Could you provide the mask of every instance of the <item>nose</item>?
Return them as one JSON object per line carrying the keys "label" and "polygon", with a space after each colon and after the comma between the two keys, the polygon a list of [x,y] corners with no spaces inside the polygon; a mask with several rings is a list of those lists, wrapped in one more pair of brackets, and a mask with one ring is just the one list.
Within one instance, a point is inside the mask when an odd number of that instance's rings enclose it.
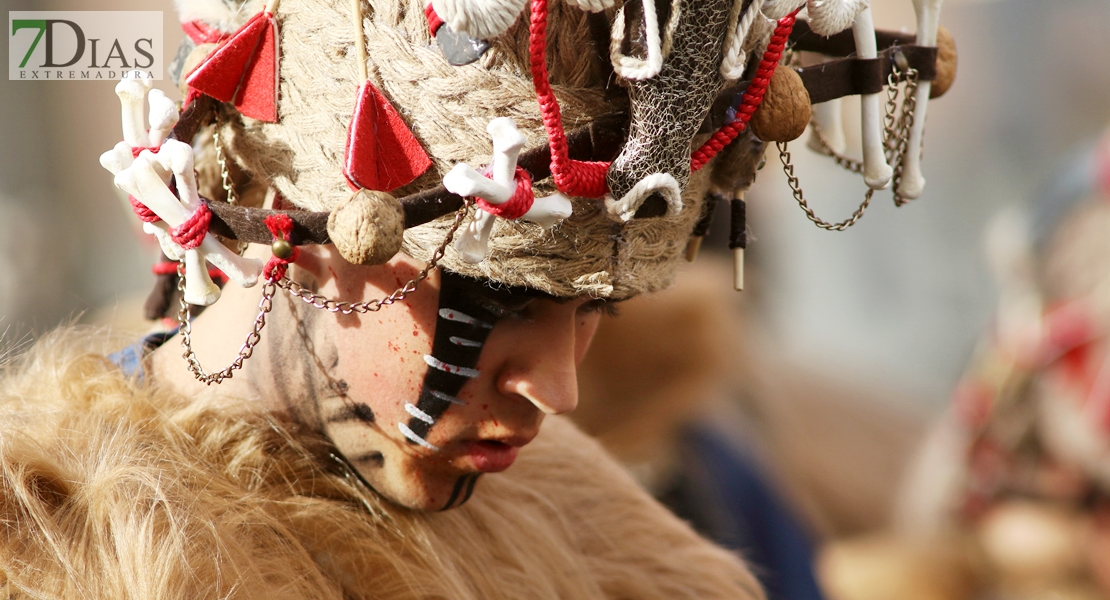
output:
{"label": "nose", "polygon": [[536,307],[531,319],[524,321],[498,324],[506,336],[511,336],[507,347],[511,349],[503,361],[498,373],[496,385],[501,394],[523,397],[545,413],[555,415],[572,411],[578,403],[577,368],[595,328],[577,314],[574,306],[545,302],[551,306]]}

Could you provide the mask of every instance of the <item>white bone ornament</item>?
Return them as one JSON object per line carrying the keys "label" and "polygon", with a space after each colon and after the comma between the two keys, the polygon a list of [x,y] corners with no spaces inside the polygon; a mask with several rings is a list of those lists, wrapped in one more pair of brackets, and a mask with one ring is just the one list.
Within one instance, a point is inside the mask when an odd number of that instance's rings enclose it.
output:
{"label": "white bone ornament", "polygon": [[[931,81],[923,81],[918,84],[916,92],[916,106],[913,125],[910,133],[903,164],[903,172],[898,191],[901,196],[907,199],[918,199],[924,190],[925,182],[920,165],[924,129],[931,90]],[[917,45],[931,47],[936,46],[942,0],[914,0],[918,28],[916,41]]]}
{"label": "white bone ornament", "polygon": [[[861,135],[864,169],[864,180],[867,186],[875,190],[883,189],[887,187],[893,175],[893,169],[886,161],[883,145],[883,117],[879,94],[866,94],[861,96]],[[858,55],[864,59],[873,59],[877,57],[877,47],[876,36],[870,8],[866,6],[856,17],[852,27]]]}
{"label": "white bone ornament", "polygon": [[[456,164],[442,180],[446,189],[461,196],[477,196],[494,205],[504,204],[512,197],[516,187],[515,175],[517,159],[526,141],[510,118],[502,117],[491,120],[486,129],[493,141],[493,153],[489,179],[465,163]],[[478,208],[474,218],[460,233],[454,246],[464,261],[476,264],[484,260],[488,252],[488,240],[497,216]],[[569,198],[557,193],[550,196],[535,199],[531,208],[521,218],[537,224],[546,229],[570,216],[572,208]]]}
{"label": "white bone ornament", "polygon": [[[220,291],[208,275],[206,261],[210,261],[240,285],[250,287],[256,283],[262,268],[261,260],[243,258],[229,250],[216,240],[206,236],[197,248],[185,250],[171,239],[169,229],[186,221],[202,204],[196,185],[192,147],[181,142],[166,139],[179,117],[176,107],[161,91],[153,90],[150,95],[149,134],[144,125],[143,99],[150,86],[149,82],[127,78],[117,85],[116,92],[121,100],[124,140],[100,157],[100,164],[115,175],[115,185],[136,198],[163,221],[144,224],[144,231],[154,234],[166,255],[186,262],[185,301],[195,305],[210,305],[219,298]],[[157,154],[145,149],[136,158],[132,158],[132,148],[158,147]],[[168,187],[172,175],[176,182],[177,195]]]}

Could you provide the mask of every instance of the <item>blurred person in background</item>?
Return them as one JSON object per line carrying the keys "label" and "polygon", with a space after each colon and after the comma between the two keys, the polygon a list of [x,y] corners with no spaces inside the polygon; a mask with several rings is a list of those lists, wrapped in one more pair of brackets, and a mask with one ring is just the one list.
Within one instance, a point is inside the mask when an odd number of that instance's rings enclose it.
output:
{"label": "blurred person in background", "polygon": [[863,384],[835,380],[806,365],[795,364],[781,356],[774,343],[751,322],[748,303],[728,285],[729,266],[704,255],[681,273],[673,289],[619,304],[616,318],[604,318],[579,374],[580,403],[572,418],[613,452],[654,496],[703,534],[749,559],[772,600],[813,600],[823,597],[813,571],[814,546],[822,540],[887,526],[898,478],[921,431],[920,418],[877,401],[883,391]]}
{"label": "blurred person in background", "polygon": [[984,335],[953,395],[951,408],[929,435],[902,493],[897,529],[887,534],[848,542],[829,550],[823,568],[835,599],[864,600],[894,597],[919,598],[1031,600],[1043,598],[1084,600],[1110,597],[1110,235],[1110,136],[1107,132],[1092,149],[1070,155],[1067,168],[1045,192],[1034,222],[1015,210],[1002,213],[985,235],[988,258],[1001,294],[993,324]]}

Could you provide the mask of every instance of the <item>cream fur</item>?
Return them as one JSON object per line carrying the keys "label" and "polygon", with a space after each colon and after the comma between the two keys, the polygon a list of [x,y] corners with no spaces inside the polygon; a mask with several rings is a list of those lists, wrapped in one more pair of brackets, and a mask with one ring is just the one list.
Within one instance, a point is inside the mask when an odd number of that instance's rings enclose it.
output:
{"label": "cream fur", "polygon": [[553,418],[508,473],[484,476],[467,506],[444,513],[419,513],[391,505],[363,488],[327,457],[330,445],[273,415],[250,412],[216,400],[190,400],[128,381],[99,354],[81,351],[75,334],[56,334],[8,372],[0,389],[0,578],[6,578],[6,591],[12,598],[448,598],[452,599],[763,598],[754,579],[735,557],[701,539],[643,493],[593,442],[564,420]]}

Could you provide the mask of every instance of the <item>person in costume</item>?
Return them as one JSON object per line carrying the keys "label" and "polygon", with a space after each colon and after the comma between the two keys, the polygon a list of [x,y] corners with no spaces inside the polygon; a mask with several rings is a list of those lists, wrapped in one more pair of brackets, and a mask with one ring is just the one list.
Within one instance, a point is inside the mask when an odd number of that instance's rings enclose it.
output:
{"label": "person in costume", "polygon": [[[739,559],[705,541],[644,494],[592,441],[556,416],[576,405],[575,372],[605,305],[667,285],[696,225],[708,211],[709,182],[733,192],[750,184],[761,146],[747,144],[712,162],[743,131],[765,98],[800,99],[801,77],[778,65],[803,2],[707,1],[660,13],[653,4],[456,2],[287,0],[268,3],[184,0],[179,7],[189,42],[178,57],[185,102],[180,108],[141,79],[120,82],[124,140],[100,158],[165,253],[149,316],[177,315],[179,327],[110,358],[84,351],[74,334],[60,333],[31,352],[4,382],[0,414],[3,536],[0,571],[12,597],[615,598],[761,598],[759,586]],[[850,2],[810,2],[810,26],[826,35],[847,27],[866,5]],[[907,68],[931,69],[936,50],[911,56]],[[880,72],[894,68],[890,58],[866,63]],[[770,84],[781,70],[787,83],[776,92]]]}

